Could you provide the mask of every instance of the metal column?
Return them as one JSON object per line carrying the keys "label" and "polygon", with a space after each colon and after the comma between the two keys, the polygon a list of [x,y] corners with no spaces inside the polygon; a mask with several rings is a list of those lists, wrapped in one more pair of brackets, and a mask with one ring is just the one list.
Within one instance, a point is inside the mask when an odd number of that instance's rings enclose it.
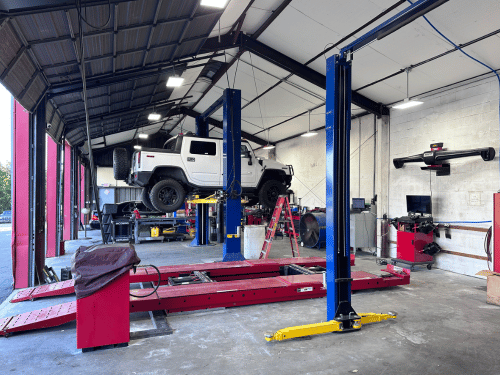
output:
{"label": "metal column", "polygon": [[82,225],[87,226],[88,214],[86,218],[85,215],[81,213],[81,210],[86,207],[86,203],[85,176],[85,166],[81,163],[79,163],[79,167],[80,189],[80,205],[79,210],[80,214],[80,218]]}
{"label": "metal column", "polygon": [[54,257],[58,256],[57,233],[57,212],[58,206],[57,202],[58,188],[58,179],[59,175],[58,170],[58,144],[49,136],[47,136],[47,185],[46,190],[47,212],[46,216],[47,222],[47,246],[46,257]]}
{"label": "metal column", "polygon": [[43,268],[45,265],[45,242],[46,191],[46,129],[47,125],[46,116],[46,102],[44,97],[40,102],[34,113],[31,117],[30,126],[30,136],[31,140],[30,157],[30,168],[31,172],[30,185],[30,194],[31,218],[30,222],[31,226],[31,252],[35,258],[35,282],[44,283]]}
{"label": "metal column", "polygon": [[78,211],[79,203],[79,189],[80,191],[79,182],[79,163],[77,155],[77,152],[75,148],[71,148],[71,188],[70,186],[71,194],[71,239],[73,240],[78,238],[79,224],[79,215]]}
{"label": "metal column", "polygon": [[327,237],[327,248],[326,252],[327,266],[327,319],[342,322],[344,331],[352,328],[356,314],[351,305],[351,278],[350,265],[349,184],[349,164],[351,105],[351,60],[354,52],[374,41],[382,39],[435,8],[447,2],[449,0],[418,0],[413,4],[362,36],[347,46],[341,49],[340,53],[327,59],[326,135],[326,152],[327,164],[326,171]]}
{"label": "metal column", "polygon": [[71,233],[72,211],[71,180],[72,170],[71,166],[71,162],[72,154],[70,145],[66,141],[64,144],[64,184],[63,207],[63,236],[62,241],[72,240]]}
{"label": "metal column", "polygon": [[64,162],[64,144],[57,144],[57,205],[56,220],[57,230],[56,235],[57,253],[56,251],[57,256],[64,255],[65,252],[63,239],[64,225]]}
{"label": "metal column", "polygon": [[350,137],[351,85],[351,64],[336,54],[327,60],[327,87],[326,110],[326,195],[327,217],[327,247],[326,251],[327,267],[327,320],[342,320],[345,329],[351,328],[352,317],[357,316],[351,305],[350,237],[349,214],[349,156],[350,150],[349,141]]}
{"label": "metal column", "polygon": [[224,176],[223,187],[226,198],[224,218],[225,218],[226,236],[223,248],[223,261],[237,261],[245,259],[241,253],[241,194],[242,190],[241,183],[241,90],[225,89],[222,97],[223,99],[223,170]]}
{"label": "metal column", "polygon": [[[209,238],[209,225],[210,227],[208,204],[196,204],[196,232],[195,237],[191,243],[190,246],[194,247],[206,245],[210,245]],[[196,135],[202,137],[208,137],[209,130],[208,129],[208,123],[201,115],[196,118]]]}

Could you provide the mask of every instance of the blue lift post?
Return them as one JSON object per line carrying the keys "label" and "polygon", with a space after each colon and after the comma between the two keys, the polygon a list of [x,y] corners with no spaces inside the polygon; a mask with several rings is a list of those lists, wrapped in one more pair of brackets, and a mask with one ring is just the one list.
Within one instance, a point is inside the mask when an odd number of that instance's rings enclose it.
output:
{"label": "blue lift post", "polygon": [[[218,207],[224,206],[225,238],[223,248],[223,261],[237,261],[245,259],[241,253],[241,240],[240,236],[241,228],[241,138],[241,90],[225,89],[223,95],[209,107],[206,111],[196,118],[196,135],[208,138],[208,118],[223,106],[223,171],[224,177],[223,188],[226,198],[225,204]],[[209,244],[209,228],[208,205],[204,204],[197,204],[196,223],[196,235],[190,246],[200,246]]]}
{"label": "blue lift post", "polygon": [[[196,204],[196,232],[195,237],[190,244],[191,247],[195,247],[202,246],[210,244],[209,239],[209,215],[208,204]],[[210,116],[203,114],[195,118],[196,124],[196,135],[202,137],[208,137],[209,130],[208,129],[208,121],[205,119]]]}
{"label": "blue lift post", "polygon": [[223,247],[223,261],[239,261],[245,259],[241,253],[241,191],[242,193],[241,183],[241,90],[225,89],[222,97],[223,99],[223,168],[224,178],[223,187],[226,197],[224,218],[226,230],[225,239]]}
{"label": "blue lift post", "polygon": [[327,319],[342,322],[344,331],[352,329],[355,317],[359,319],[351,305],[350,237],[349,212],[349,181],[351,98],[351,59],[354,52],[372,42],[383,38],[449,0],[419,0],[341,50],[339,55],[335,55],[327,59],[326,133],[326,152],[327,166],[326,170],[327,236],[327,247],[326,251],[327,269],[326,279],[327,283]]}
{"label": "blue lift post", "polygon": [[353,53],[374,40],[381,39],[448,0],[420,0],[341,50],[339,54],[327,59],[326,136],[326,193],[327,215],[326,233],[327,247],[326,251],[327,315],[327,322],[290,327],[264,334],[266,341],[282,340],[325,333],[358,330],[365,324],[396,318],[397,314],[392,312],[385,314],[367,313],[357,314],[351,306],[350,234],[349,211],[349,180],[351,101],[351,62]]}

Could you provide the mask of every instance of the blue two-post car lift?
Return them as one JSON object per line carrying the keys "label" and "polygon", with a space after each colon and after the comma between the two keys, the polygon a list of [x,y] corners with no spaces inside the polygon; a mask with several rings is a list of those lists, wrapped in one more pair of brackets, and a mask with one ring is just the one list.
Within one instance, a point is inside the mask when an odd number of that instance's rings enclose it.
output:
{"label": "blue two-post car lift", "polygon": [[[241,90],[225,89],[222,96],[209,107],[206,111],[196,118],[196,135],[202,137],[208,137],[208,118],[223,106],[223,195],[224,207],[225,237],[223,249],[223,261],[237,261],[244,260],[241,250],[241,240],[240,236],[241,230],[241,153]],[[196,209],[196,236],[190,246],[201,246],[209,244],[209,228],[208,205],[199,203]]]}
{"label": "blue two-post car lift", "polygon": [[273,333],[268,333],[265,337],[267,341],[287,339],[329,332],[342,332],[360,329],[363,324],[396,318],[397,313],[379,314],[369,313],[357,314],[351,305],[350,233],[349,214],[349,170],[350,148],[351,106],[351,83],[352,69],[351,64],[353,53],[372,42],[383,38],[449,0],[419,0],[341,50],[339,54],[327,58],[326,135],[326,193],[327,219],[326,238],[327,244],[326,253],[327,267],[326,276],[327,298],[327,322],[286,328]]}

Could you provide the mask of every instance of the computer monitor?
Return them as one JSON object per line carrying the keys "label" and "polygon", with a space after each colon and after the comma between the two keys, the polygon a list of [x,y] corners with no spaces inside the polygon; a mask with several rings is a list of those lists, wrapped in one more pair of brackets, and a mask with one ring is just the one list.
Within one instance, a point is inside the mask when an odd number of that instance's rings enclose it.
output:
{"label": "computer monitor", "polygon": [[365,198],[352,198],[352,209],[364,209],[365,207]]}
{"label": "computer monitor", "polygon": [[417,213],[424,214],[432,214],[431,196],[427,196],[407,195],[406,198],[407,208],[407,212]]}

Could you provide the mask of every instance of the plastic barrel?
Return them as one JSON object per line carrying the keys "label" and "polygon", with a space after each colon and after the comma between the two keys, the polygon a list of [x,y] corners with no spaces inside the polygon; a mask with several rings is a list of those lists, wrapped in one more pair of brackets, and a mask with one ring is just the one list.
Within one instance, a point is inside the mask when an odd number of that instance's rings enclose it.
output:
{"label": "plastic barrel", "polygon": [[245,259],[259,259],[260,254],[265,238],[265,225],[248,225],[244,227],[244,255]]}
{"label": "plastic barrel", "polygon": [[326,245],[326,214],[322,212],[310,212],[302,216],[300,223],[300,233],[301,241],[303,245],[310,248],[317,247],[319,248]]}

